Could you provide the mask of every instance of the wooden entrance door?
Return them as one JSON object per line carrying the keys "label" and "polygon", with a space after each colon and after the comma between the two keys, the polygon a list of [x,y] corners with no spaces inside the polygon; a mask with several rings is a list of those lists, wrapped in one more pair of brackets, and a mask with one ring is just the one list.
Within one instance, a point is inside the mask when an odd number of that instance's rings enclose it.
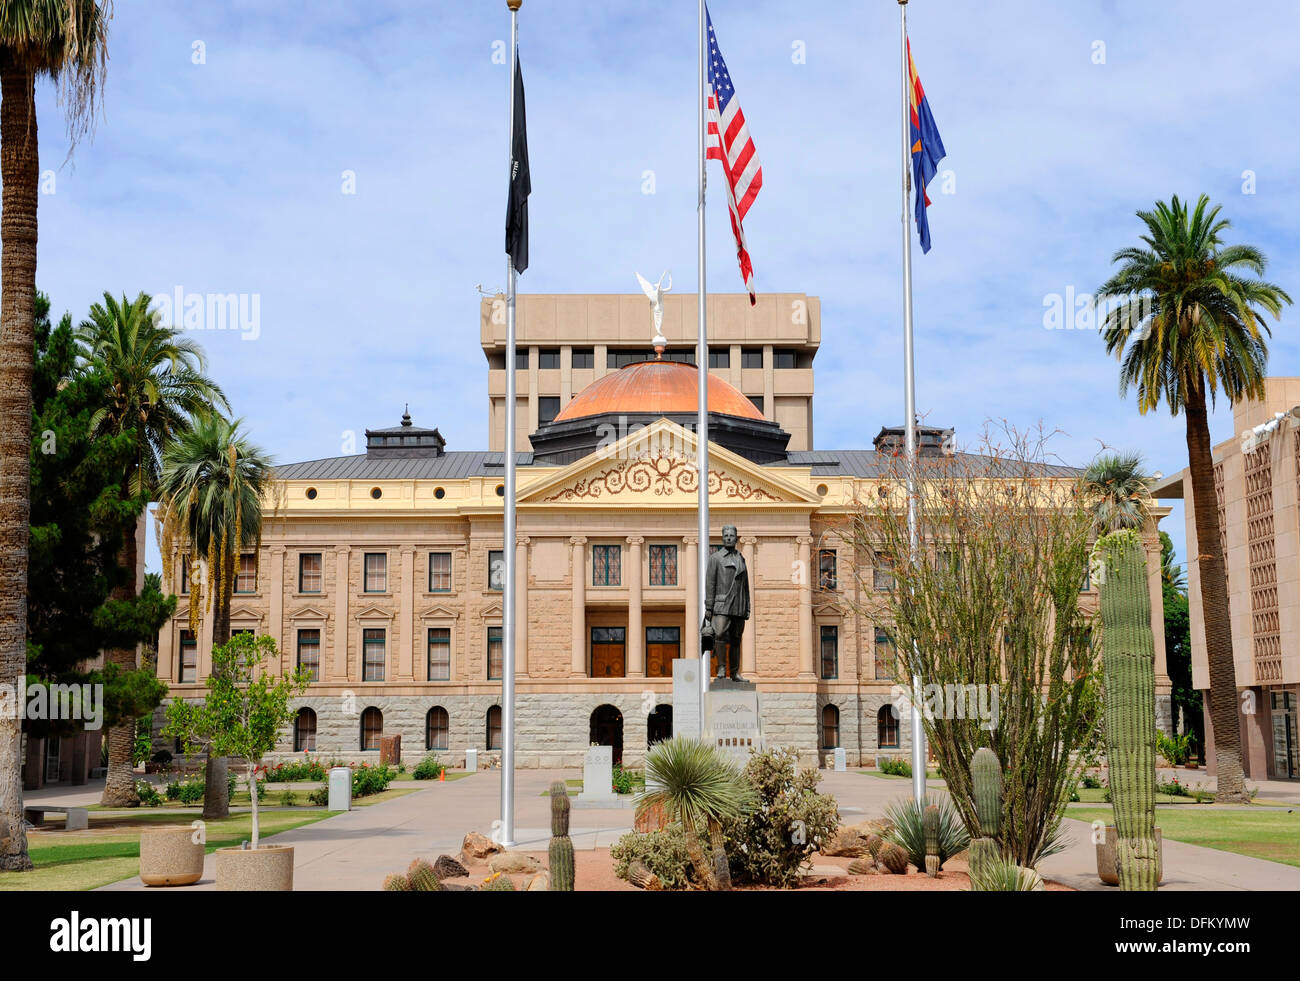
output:
{"label": "wooden entrance door", "polygon": [[680,627],[655,627],[646,627],[646,673],[648,677],[672,677],[672,660],[681,656]]}
{"label": "wooden entrance door", "polygon": [[626,673],[626,629],[621,627],[593,627],[591,631],[591,677],[624,677]]}

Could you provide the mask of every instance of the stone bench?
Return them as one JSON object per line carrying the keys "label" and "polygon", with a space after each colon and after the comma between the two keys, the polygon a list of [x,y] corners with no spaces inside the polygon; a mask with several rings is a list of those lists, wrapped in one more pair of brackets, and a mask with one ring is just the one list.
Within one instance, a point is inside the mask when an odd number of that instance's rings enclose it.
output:
{"label": "stone bench", "polygon": [[64,830],[86,830],[88,826],[88,809],[81,807],[73,807],[46,805],[24,806],[24,819],[34,826],[44,823],[45,815],[49,813],[60,813],[66,816]]}

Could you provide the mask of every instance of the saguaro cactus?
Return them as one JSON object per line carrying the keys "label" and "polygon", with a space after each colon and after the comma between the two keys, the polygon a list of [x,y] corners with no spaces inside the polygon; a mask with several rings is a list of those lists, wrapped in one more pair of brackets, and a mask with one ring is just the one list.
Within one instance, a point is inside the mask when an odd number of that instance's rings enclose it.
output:
{"label": "saguaro cactus", "polygon": [[922,819],[926,850],[925,867],[927,875],[933,878],[938,876],[940,867],[939,844],[939,834],[940,814],[937,806],[932,804],[924,809]]}
{"label": "saguaro cactus", "polygon": [[980,747],[971,759],[971,776],[978,827],[978,836],[972,838],[969,851],[969,864],[973,880],[1000,855],[996,840],[1000,830],[1003,778],[1001,763],[993,750],[987,747]]}
{"label": "saguaro cactus", "polygon": [[552,818],[552,837],[548,848],[549,866],[549,887],[551,891],[574,891],[574,851],[572,842],[569,836],[570,802],[566,785],[561,781],[552,782],[550,790]]}
{"label": "saguaro cactus", "polygon": [[1136,532],[1127,530],[1111,533],[1098,542],[1097,551],[1105,572],[1101,590],[1105,689],[1105,728],[1109,775],[1117,835],[1116,860],[1120,889],[1155,891],[1159,875],[1158,843],[1155,836],[1156,730],[1154,698],[1154,643],[1151,630],[1148,573],[1144,549]]}

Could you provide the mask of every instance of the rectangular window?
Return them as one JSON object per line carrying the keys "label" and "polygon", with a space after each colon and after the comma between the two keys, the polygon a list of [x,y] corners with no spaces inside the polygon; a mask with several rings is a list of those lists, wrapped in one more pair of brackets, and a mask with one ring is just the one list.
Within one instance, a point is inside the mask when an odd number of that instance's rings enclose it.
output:
{"label": "rectangular window", "polygon": [[319,682],[320,646],[320,629],[300,629],[298,633],[298,667],[307,671],[311,682]]}
{"label": "rectangular window", "polygon": [[892,591],[896,585],[892,560],[882,557],[878,557],[873,572],[873,588],[878,591]]}
{"label": "rectangular window", "polygon": [[594,368],[595,357],[593,348],[573,348],[571,356],[571,364],[573,369],[590,369]]}
{"label": "rectangular window", "polygon": [[429,592],[450,592],[452,588],[452,569],[450,552],[432,552],[429,556]]}
{"label": "rectangular window", "polygon": [[895,653],[893,639],[885,629],[877,628],[875,632],[874,672],[876,680],[894,680],[894,661]]}
{"label": "rectangular window", "polygon": [[553,421],[560,412],[560,397],[539,397],[538,401],[539,425],[545,425]]}
{"label": "rectangular window", "polygon": [[709,354],[709,369],[724,369],[730,367],[730,351],[727,347],[722,349],[710,349]]}
{"label": "rectangular window", "polygon": [[593,550],[593,586],[621,586],[621,545],[594,545]]}
{"label": "rectangular window", "polygon": [[663,360],[692,365],[696,365],[696,357],[694,349],[690,349],[665,351],[663,355]]}
{"label": "rectangular window", "polygon": [[838,679],[838,627],[831,625],[822,625],[820,631],[821,675],[823,679]]}
{"label": "rectangular window", "polygon": [[503,643],[501,627],[489,627],[487,637],[487,676],[489,680],[498,680],[502,678],[503,668]]}
{"label": "rectangular window", "polygon": [[660,545],[650,544],[649,549],[649,582],[651,586],[676,586],[678,582],[677,564],[678,554],[677,545]]}
{"label": "rectangular window", "polygon": [[234,592],[238,594],[251,594],[257,591],[257,578],[256,555],[249,553],[239,555],[239,566],[234,588]]}
{"label": "rectangular window", "polygon": [[443,681],[450,680],[451,666],[451,633],[450,628],[430,628],[428,632],[428,680],[433,681]]}
{"label": "rectangular window", "polygon": [[819,587],[824,590],[837,590],[837,562],[836,549],[821,549],[818,556],[819,566]]}
{"label": "rectangular window", "polygon": [[489,550],[488,555],[488,589],[494,591],[504,591],[505,573],[504,552],[500,550]]}
{"label": "rectangular window", "polygon": [[363,630],[363,680],[369,682],[381,682],[385,680],[386,651],[386,630],[381,628],[368,628]]}
{"label": "rectangular window", "polygon": [[742,369],[763,369],[763,352],[762,348],[742,348],[741,355],[741,365]]}
{"label": "rectangular window", "polygon": [[752,395],[747,397],[759,412],[761,414],[765,412],[764,405],[764,397]]}
{"label": "rectangular window", "polygon": [[779,349],[774,352],[774,367],[779,370],[782,369],[793,369],[797,367],[797,352],[790,349]]}
{"label": "rectangular window", "polygon": [[370,593],[382,593],[388,590],[387,574],[387,553],[364,553],[364,576],[363,591]]}
{"label": "rectangular window", "polygon": [[197,679],[198,656],[196,636],[190,631],[182,629],[180,633],[179,642],[180,647],[179,678],[180,683],[195,683]]}
{"label": "rectangular window", "polygon": [[529,370],[529,351],[527,347],[516,349],[516,370]]}
{"label": "rectangular window", "polygon": [[186,595],[190,592],[189,580],[192,561],[192,556],[187,553],[181,559],[180,567],[179,590],[179,595]]}
{"label": "rectangular window", "polygon": [[322,553],[304,553],[299,555],[299,592],[306,593],[319,593],[322,589]]}
{"label": "rectangular window", "polygon": [[1081,592],[1087,592],[1091,590],[1091,566],[1089,565],[1085,570],[1081,587]]}
{"label": "rectangular window", "polygon": [[538,367],[542,370],[558,370],[560,367],[560,350],[557,348],[544,348],[539,350]]}

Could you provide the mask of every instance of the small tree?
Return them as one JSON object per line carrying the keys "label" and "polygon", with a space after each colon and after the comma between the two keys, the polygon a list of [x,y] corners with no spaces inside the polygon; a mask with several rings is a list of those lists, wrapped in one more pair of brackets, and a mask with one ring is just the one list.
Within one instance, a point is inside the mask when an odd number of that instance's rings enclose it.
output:
{"label": "small tree", "polygon": [[310,676],[301,667],[289,677],[275,677],[265,670],[265,662],[279,654],[273,638],[241,633],[212,651],[212,671],[207,681],[208,693],[203,703],[193,704],[178,698],[168,706],[163,736],[182,738],[187,753],[196,751],[197,745],[205,745],[214,756],[240,756],[248,762],[247,779],[252,805],[252,848],[259,846],[259,820],[257,772],[265,755],[274,749],[280,732],[295,716],[290,700],[305,691]]}

